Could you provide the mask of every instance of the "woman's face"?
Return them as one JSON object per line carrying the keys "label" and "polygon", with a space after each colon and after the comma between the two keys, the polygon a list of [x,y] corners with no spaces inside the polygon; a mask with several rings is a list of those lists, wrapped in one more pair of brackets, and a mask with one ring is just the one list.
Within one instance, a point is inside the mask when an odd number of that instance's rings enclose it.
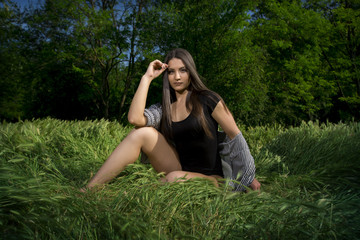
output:
{"label": "woman's face", "polygon": [[186,68],[182,60],[177,58],[172,58],[168,63],[168,79],[171,87],[177,92],[181,93],[187,90],[187,89],[190,84],[190,76],[189,72]]}

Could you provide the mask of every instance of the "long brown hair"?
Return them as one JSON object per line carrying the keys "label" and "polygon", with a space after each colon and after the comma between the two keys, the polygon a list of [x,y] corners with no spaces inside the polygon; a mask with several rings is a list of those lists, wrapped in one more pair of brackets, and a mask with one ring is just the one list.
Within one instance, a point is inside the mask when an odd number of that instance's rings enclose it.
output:
{"label": "long brown hair", "polygon": [[[198,98],[199,95],[204,95],[210,97],[210,100],[217,101],[211,97],[214,95],[224,103],[221,97],[217,94],[208,89],[205,85],[201,80],[199,75],[197,72],[195,63],[190,53],[186,50],[181,48],[177,48],[169,52],[165,58],[164,63],[168,64],[171,59],[176,58],[182,60],[182,61],[190,75],[190,84],[188,87],[188,94],[186,100],[186,107],[189,112],[194,115],[202,127],[206,135],[210,137],[213,137],[209,129],[208,123],[205,117],[203,107],[201,103]],[[169,142],[172,138],[172,131],[171,124],[172,126],[171,111],[170,105],[176,101],[176,97],[174,89],[172,89],[169,83],[168,77],[168,73],[166,70],[163,75],[163,86],[162,107],[162,111],[161,132]]]}

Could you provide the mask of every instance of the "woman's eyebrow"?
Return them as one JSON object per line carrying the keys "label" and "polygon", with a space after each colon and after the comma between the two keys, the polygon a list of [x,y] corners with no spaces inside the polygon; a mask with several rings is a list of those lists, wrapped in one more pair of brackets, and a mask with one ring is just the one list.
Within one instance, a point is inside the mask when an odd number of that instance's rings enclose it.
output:
{"label": "woman's eyebrow", "polygon": [[[182,66],[177,69],[187,68],[185,66]],[[175,68],[168,67],[168,69],[173,69]]]}
{"label": "woman's eyebrow", "polygon": [[[186,66],[182,66],[178,68],[179,70],[186,69],[187,69]],[[172,70],[172,71],[176,69],[169,67],[167,68],[168,72],[170,70]]]}

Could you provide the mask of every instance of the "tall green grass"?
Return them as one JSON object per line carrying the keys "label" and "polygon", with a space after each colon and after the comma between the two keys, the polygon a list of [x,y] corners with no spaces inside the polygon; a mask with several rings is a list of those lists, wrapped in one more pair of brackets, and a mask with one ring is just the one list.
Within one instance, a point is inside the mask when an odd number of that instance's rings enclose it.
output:
{"label": "tall green grass", "polygon": [[199,179],[183,183],[163,184],[159,182],[160,176],[150,166],[138,163],[128,166],[114,181],[100,189],[83,194],[78,191],[98,169],[111,152],[131,129],[114,122],[102,121],[63,121],[48,119],[22,122],[13,124],[3,123],[0,128],[0,238],[7,239],[357,239],[360,234],[358,226],[360,222],[359,172],[360,158],[360,123],[320,125],[316,123],[305,123],[299,127],[287,129],[280,126],[249,128],[243,131],[254,156],[257,167],[257,177],[262,183],[262,193],[253,192],[246,194],[233,193],[224,185],[216,189],[209,181]]}

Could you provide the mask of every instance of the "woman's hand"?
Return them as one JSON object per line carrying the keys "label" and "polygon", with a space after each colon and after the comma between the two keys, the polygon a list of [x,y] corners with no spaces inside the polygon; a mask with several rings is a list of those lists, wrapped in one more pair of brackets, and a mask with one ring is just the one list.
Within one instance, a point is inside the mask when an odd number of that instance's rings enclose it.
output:
{"label": "woman's hand", "polygon": [[255,177],[253,181],[250,185],[250,188],[255,191],[258,190],[260,190],[261,185],[259,181],[258,181]]}
{"label": "woman's hand", "polygon": [[158,60],[155,60],[150,63],[146,72],[143,76],[149,79],[152,80],[156,78],[161,74],[167,69],[168,65]]}
{"label": "woman's hand", "polygon": [[158,60],[155,60],[150,63],[146,72],[143,76],[138,87],[136,92],[132,100],[128,114],[128,119],[129,123],[137,127],[142,127],[147,124],[147,120],[144,114],[144,110],[146,105],[146,101],[148,93],[149,87],[153,79],[154,79],[164,72],[169,65],[165,64]]}

